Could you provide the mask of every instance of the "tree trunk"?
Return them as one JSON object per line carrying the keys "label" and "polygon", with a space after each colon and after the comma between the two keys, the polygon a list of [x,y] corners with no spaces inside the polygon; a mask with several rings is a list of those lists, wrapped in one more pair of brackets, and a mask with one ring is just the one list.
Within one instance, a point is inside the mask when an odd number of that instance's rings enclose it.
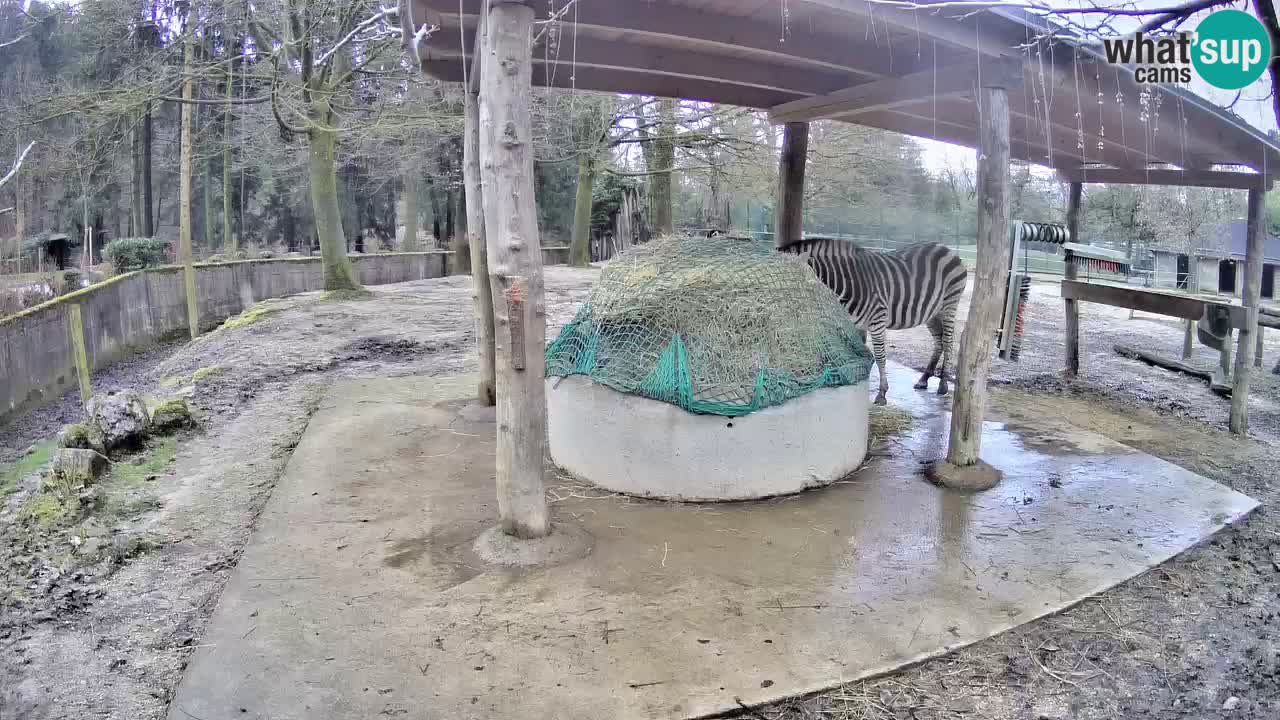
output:
{"label": "tree trunk", "polygon": [[546,442],[546,425],[544,381],[545,313],[541,255],[533,190],[533,149],[530,119],[531,73],[530,39],[534,12],[531,6],[499,1],[490,5],[486,45],[482,57],[479,128],[486,230],[492,235],[487,247],[496,323],[497,418],[496,469],[499,511],[503,533],[526,539],[546,536],[550,530],[543,480]]}
{"label": "tree trunk", "polygon": [[443,239],[441,218],[443,214],[441,208],[440,193],[438,184],[435,180],[431,180],[429,194],[431,203],[432,215],[432,228],[433,246],[437,248],[441,246],[441,240]]}
{"label": "tree trunk", "polygon": [[659,121],[657,131],[658,136],[654,141],[652,154],[654,167],[649,168],[650,172],[658,171],[650,179],[650,200],[655,224],[654,231],[660,235],[670,235],[674,233],[673,196],[673,169],[675,164],[676,100],[662,99],[658,105]]}
{"label": "tree trunk", "polygon": [[[193,264],[191,215],[193,162],[192,129],[193,115],[197,106],[186,102],[181,105],[180,144],[179,234],[179,260],[184,269],[184,281],[190,338],[194,340],[199,332],[196,279]],[[188,102],[193,98],[193,83],[190,72],[193,60],[194,42],[188,37],[184,50],[184,81],[181,95]],[[188,20],[189,24],[194,20],[192,12]]]}
{"label": "tree trunk", "polygon": [[419,184],[419,168],[411,162],[410,167],[404,172],[403,185],[404,223],[405,229],[402,247],[405,252],[415,252],[419,251],[418,238],[419,216],[418,204]]}
{"label": "tree trunk", "polygon": [[804,122],[790,122],[785,124],[779,166],[777,205],[775,213],[775,247],[782,248],[803,238],[803,210],[804,188],[809,130],[809,124]]}
{"label": "tree trunk", "polygon": [[222,218],[222,237],[223,245],[230,259],[234,259],[234,255],[239,248],[233,225],[233,188],[232,173],[233,155],[231,141],[233,122],[231,101],[233,97],[233,75],[229,72],[227,81],[226,94],[228,102],[224,113],[223,124],[222,176],[223,201]]}
{"label": "tree trunk", "polygon": [[130,234],[135,237],[144,237],[143,207],[144,197],[142,177],[143,153],[143,132],[141,115],[137,117],[132,130],[131,164],[132,168],[131,201]]}
{"label": "tree trunk", "polygon": [[321,129],[328,126],[331,121],[327,110],[316,113],[320,119],[315,123],[320,126],[309,131],[309,174],[313,215],[322,258],[325,291],[361,290],[352,264],[348,256],[337,189],[336,156],[336,133],[332,130]]}
{"label": "tree trunk", "polygon": [[479,143],[479,107],[477,94],[468,90],[466,96],[464,131],[464,177],[467,217],[467,233],[473,281],[477,345],[480,377],[477,390],[477,398],[481,405],[490,406],[496,404],[495,387],[494,308],[490,282],[486,241],[484,203],[482,194]]}
{"label": "tree trunk", "polygon": [[150,238],[154,236],[156,229],[156,212],[153,194],[152,169],[153,132],[151,107],[148,102],[144,110],[141,155],[141,171],[140,176],[141,186],[141,236]]}
{"label": "tree trunk", "polygon": [[1259,331],[1258,318],[1266,232],[1264,192],[1260,189],[1248,190],[1247,249],[1241,298],[1248,315],[1245,327],[1239,329],[1233,379],[1232,398],[1229,420],[1229,429],[1233,434],[1248,435],[1248,406],[1249,376],[1252,364],[1255,340]]}
{"label": "tree trunk", "polygon": [[976,265],[970,309],[959,347],[956,381],[947,462],[960,467],[976,465],[979,460],[980,444],[994,329],[999,320],[1003,282],[1009,266],[1009,241],[1008,170],[1010,151],[1008,92],[1003,87],[982,87],[979,92],[980,143],[977,174],[978,202]]}
{"label": "tree trunk", "polygon": [[214,192],[215,178],[215,168],[211,157],[206,161],[204,176],[202,183],[203,226],[202,232],[205,255],[213,252],[216,246],[214,212]]}
{"label": "tree trunk", "polygon": [[455,224],[455,208],[454,191],[450,189],[445,192],[445,202],[446,208],[444,240],[446,248],[451,244],[455,236],[456,231]]}
{"label": "tree trunk", "polygon": [[[21,261],[26,230],[25,185],[22,172],[18,172],[13,179],[14,202],[15,257],[17,261],[17,270],[21,273]],[[23,147],[20,132],[17,136],[17,147]]]}
{"label": "tree trunk", "polygon": [[588,152],[581,152],[579,158],[574,223],[571,236],[570,265],[578,267],[586,267],[590,260],[589,250],[591,230],[592,202],[593,187],[596,174],[595,162]]}

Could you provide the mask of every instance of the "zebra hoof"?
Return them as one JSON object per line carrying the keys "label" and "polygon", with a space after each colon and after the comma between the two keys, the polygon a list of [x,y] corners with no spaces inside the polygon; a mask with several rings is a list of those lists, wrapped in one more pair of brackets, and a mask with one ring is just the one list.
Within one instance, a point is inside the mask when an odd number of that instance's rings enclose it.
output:
{"label": "zebra hoof", "polygon": [[920,379],[919,381],[915,383],[914,388],[918,390],[923,390],[927,389],[929,377],[927,376]]}
{"label": "zebra hoof", "polygon": [[941,383],[938,388],[937,395],[944,396],[948,394],[949,390],[949,386],[945,383]]}
{"label": "zebra hoof", "polygon": [[887,405],[886,395],[882,394],[878,394],[874,402],[875,405],[883,406]]}

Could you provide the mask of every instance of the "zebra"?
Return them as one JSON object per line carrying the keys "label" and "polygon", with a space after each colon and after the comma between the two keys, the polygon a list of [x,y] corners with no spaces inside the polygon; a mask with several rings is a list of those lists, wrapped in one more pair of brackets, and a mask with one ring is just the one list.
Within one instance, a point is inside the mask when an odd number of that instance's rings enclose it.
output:
{"label": "zebra", "polygon": [[803,238],[778,249],[782,252],[803,257],[821,281],[835,293],[859,327],[874,340],[874,353],[880,376],[879,390],[874,403],[885,405],[887,391],[885,330],[910,328],[926,323],[935,341],[934,352],[915,389],[927,389],[929,380],[935,373],[939,379],[937,395],[946,395],[949,389],[946,370],[950,357],[957,306],[966,286],[968,273],[957,253],[943,245],[930,242],[919,243],[891,251],[866,250],[853,243],[829,238]]}

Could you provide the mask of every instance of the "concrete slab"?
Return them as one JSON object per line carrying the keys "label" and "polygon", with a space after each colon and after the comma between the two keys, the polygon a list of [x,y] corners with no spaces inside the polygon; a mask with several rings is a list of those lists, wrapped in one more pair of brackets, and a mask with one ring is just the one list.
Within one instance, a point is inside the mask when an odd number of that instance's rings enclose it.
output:
{"label": "concrete slab", "polygon": [[466,405],[472,380],[406,379],[354,382],[335,387],[303,437],[228,586],[171,706],[171,720],[413,718],[603,719],[698,716],[828,687],[945,652],[1071,605],[1164,561],[1257,507],[1254,501],[1195,474],[1108,440],[1052,421],[1032,429],[987,425],[982,455],[1005,473],[1002,486],[970,496],[936,488],[919,477],[918,466],[944,448],[948,424],[944,400],[911,390],[911,373],[895,367],[890,402],[913,410],[915,425],[892,443],[893,457],[876,458],[845,482],[785,498],[737,504],[685,505],[606,495],[584,486],[551,483],[556,522],[590,532],[595,547],[585,558],[548,568],[517,570],[486,567],[471,551],[472,541],[493,523],[492,414]]}

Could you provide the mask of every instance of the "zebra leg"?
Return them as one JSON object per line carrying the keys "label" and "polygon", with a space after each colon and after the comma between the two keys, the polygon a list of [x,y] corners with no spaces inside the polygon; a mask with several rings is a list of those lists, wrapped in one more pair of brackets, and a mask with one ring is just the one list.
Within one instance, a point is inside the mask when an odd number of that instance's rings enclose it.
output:
{"label": "zebra leg", "polygon": [[884,328],[870,330],[874,343],[874,353],[879,372],[879,389],[874,404],[883,406],[887,404],[887,395],[888,387],[886,361],[886,344]]}
{"label": "zebra leg", "polygon": [[942,354],[944,329],[942,324],[936,317],[928,320],[928,327],[934,339],[934,350],[931,358],[926,368],[914,388],[920,390],[927,389],[928,382],[935,372]]}
{"label": "zebra leg", "polygon": [[941,315],[942,337],[941,344],[942,352],[940,365],[936,371],[939,378],[939,386],[937,392],[939,396],[947,395],[949,388],[949,383],[947,373],[947,369],[953,341],[955,324],[956,306],[945,307]]}

